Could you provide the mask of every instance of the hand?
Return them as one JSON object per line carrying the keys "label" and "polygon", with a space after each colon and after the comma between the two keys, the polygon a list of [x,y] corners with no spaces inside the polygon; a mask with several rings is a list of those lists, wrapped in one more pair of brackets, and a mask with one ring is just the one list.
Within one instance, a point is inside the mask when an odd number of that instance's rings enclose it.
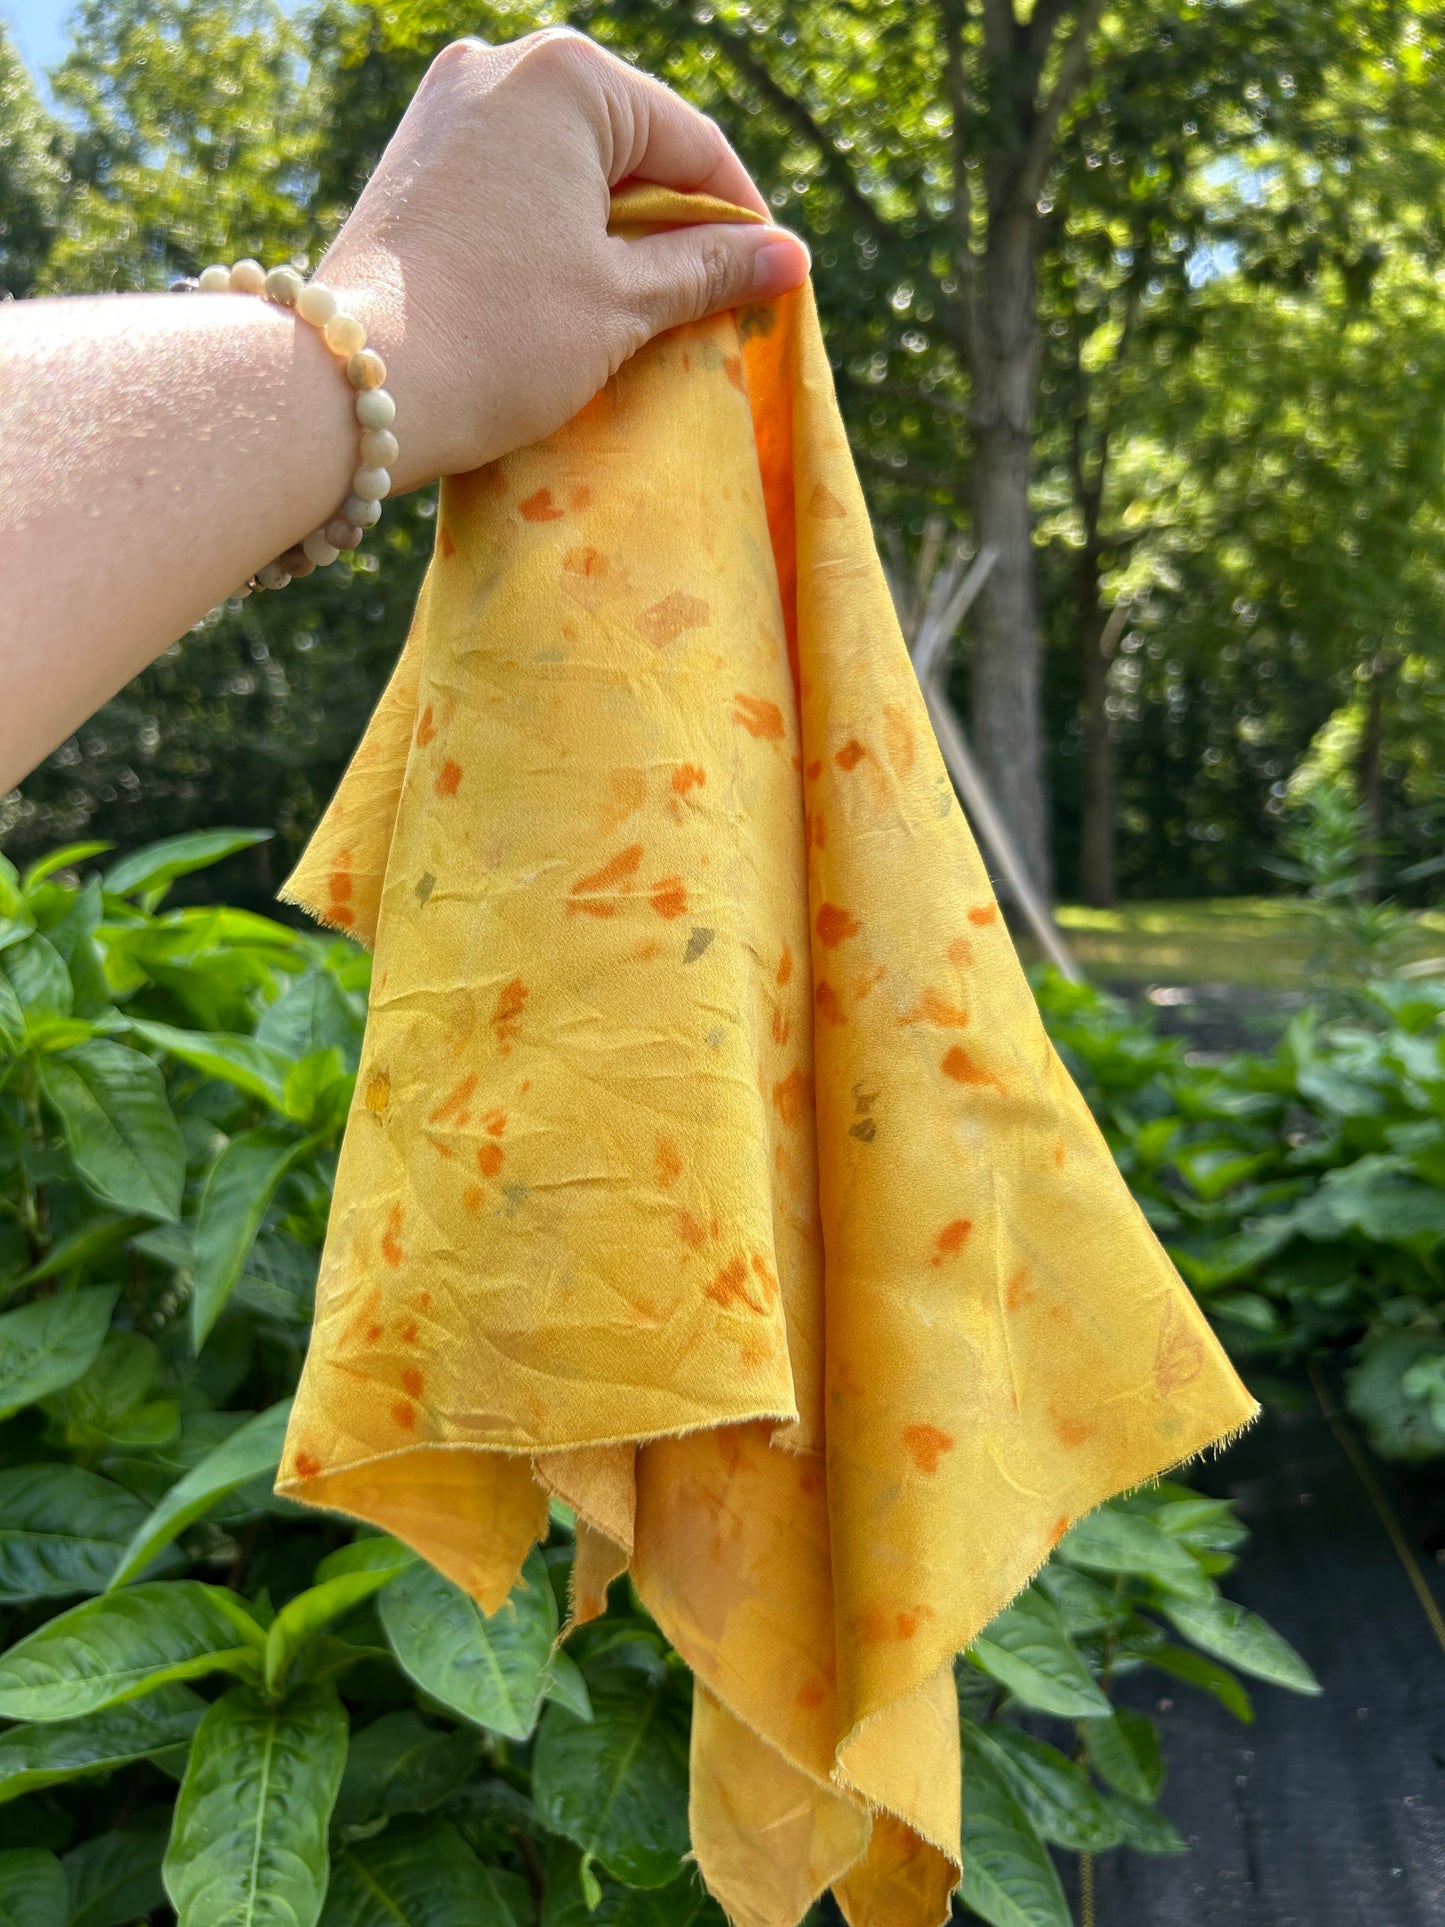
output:
{"label": "hand", "polygon": [[552,432],[581,408],[631,354],[658,332],[744,301],[775,295],[802,283],[810,265],[804,244],[777,227],[718,223],[626,241],[606,234],[610,190],[630,178],[714,195],[766,216],[766,204],[718,128],[656,80],[635,71],[578,34],[549,30],[496,49],[473,39],[450,44],[433,62],[364,192],[317,273],[365,323],[398,404],[398,489],[476,466]]}

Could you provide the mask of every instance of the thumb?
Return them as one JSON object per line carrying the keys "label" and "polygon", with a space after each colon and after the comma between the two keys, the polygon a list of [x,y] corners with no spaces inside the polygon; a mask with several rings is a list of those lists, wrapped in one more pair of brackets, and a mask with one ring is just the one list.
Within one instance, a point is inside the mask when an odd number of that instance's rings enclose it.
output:
{"label": "thumb", "polygon": [[789,231],[772,225],[699,224],[623,242],[627,255],[630,298],[652,335],[750,301],[765,300],[801,286],[808,276],[811,261],[806,245]]}

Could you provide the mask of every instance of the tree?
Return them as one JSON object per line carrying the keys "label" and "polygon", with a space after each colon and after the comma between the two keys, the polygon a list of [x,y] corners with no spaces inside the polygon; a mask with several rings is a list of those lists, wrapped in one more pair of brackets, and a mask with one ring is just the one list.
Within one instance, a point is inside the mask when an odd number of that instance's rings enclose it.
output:
{"label": "tree", "polygon": [[24,297],[32,291],[53,238],[64,175],[54,152],[55,128],[40,104],[28,72],[15,47],[5,23],[0,20],[0,299]]}

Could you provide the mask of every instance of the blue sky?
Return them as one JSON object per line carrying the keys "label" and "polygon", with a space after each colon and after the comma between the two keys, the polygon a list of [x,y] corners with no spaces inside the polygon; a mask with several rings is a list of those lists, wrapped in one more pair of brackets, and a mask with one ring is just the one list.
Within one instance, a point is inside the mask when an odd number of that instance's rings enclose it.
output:
{"label": "blue sky", "polygon": [[64,55],[69,41],[68,25],[72,9],[70,0],[0,0],[0,17],[10,26],[12,37],[37,80]]}

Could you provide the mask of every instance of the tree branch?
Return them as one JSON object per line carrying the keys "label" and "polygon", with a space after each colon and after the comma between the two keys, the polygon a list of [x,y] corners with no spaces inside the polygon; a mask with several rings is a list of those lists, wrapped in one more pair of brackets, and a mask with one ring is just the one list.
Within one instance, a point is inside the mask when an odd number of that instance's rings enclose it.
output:
{"label": "tree branch", "polygon": [[936,469],[906,461],[898,466],[888,457],[867,449],[853,447],[852,452],[855,463],[895,482],[928,489],[945,494],[956,504],[961,498],[963,478],[961,474],[948,474]]}
{"label": "tree branch", "polygon": [[956,347],[962,360],[971,367],[978,334],[977,268],[973,240],[974,212],[967,166],[967,123],[970,104],[963,52],[967,0],[938,0],[945,50],[945,82],[951,117],[950,149],[955,237],[953,260],[960,293],[950,304],[950,314],[955,324]]}
{"label": "tree branch", "polygon": [[829,178],[856,219],[880,243],[896,242],[899,234],[861,190],[849,166],[841,158],[834,142],[805,104],[785,88],[753,50],[748,37],[739,35],[715,19],[711,29],[726,49],[728,59],[795,133],[815,148],[823,159]]}
{"label": "tree branch", "polygon": [[1013,189],[1017,200],[1026,204],[1036,201],[1053,157],[1055,141],[1064,113],[1082,88],[1088,69],[1091,42],[1104,10],[1105,0],[1079,0],[1077,14],[1052,88],[1035,121]]}

